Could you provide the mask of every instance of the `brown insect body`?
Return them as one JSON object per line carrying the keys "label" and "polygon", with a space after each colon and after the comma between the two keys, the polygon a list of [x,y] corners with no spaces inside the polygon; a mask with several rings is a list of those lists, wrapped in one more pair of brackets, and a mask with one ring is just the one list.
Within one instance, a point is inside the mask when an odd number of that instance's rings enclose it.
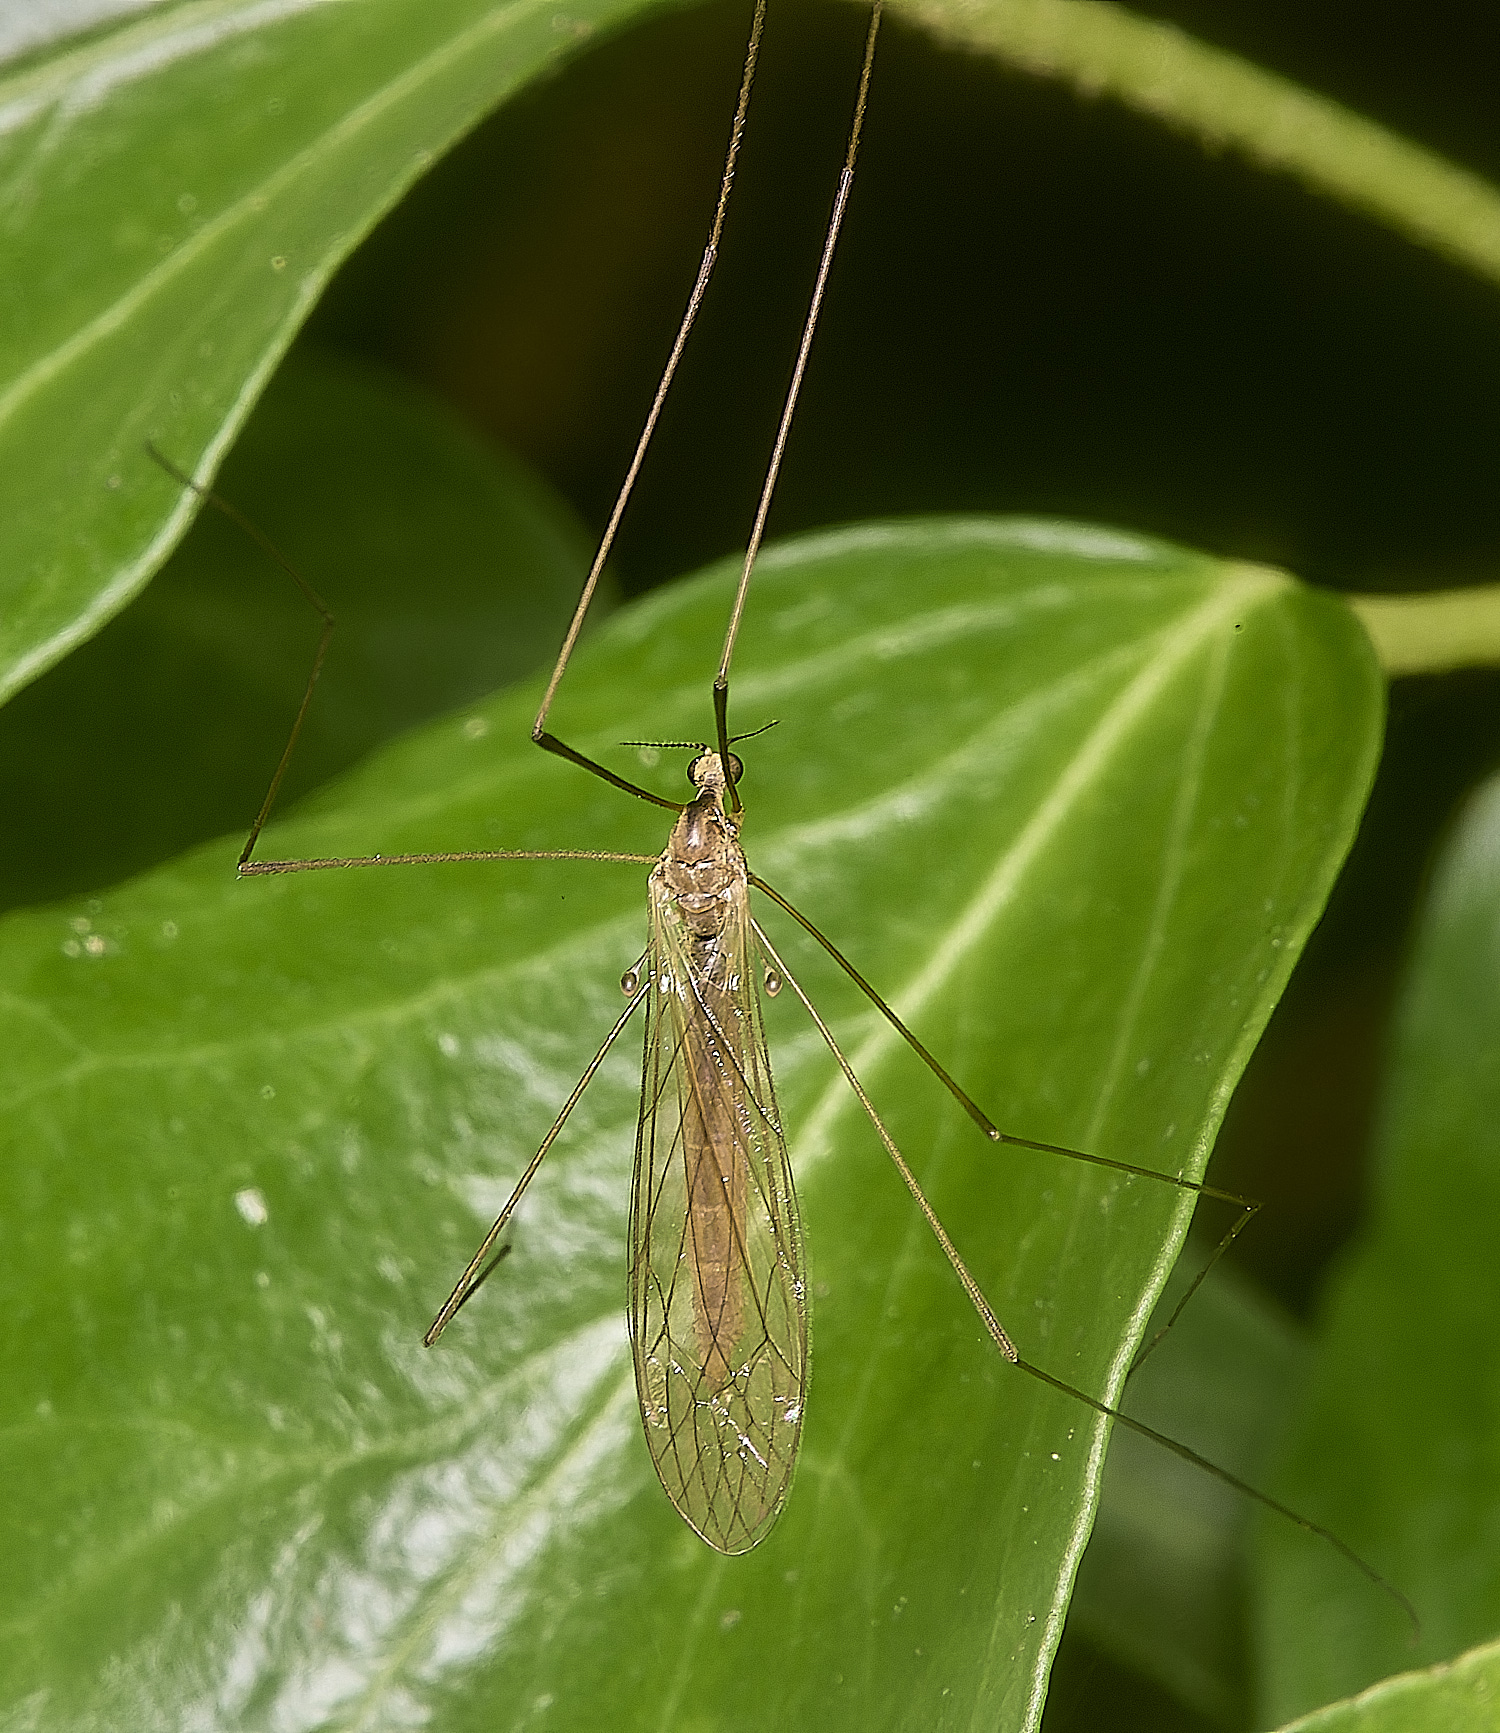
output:
{"label": "brown insect body", "polygon": [[696,1336],[706,1385],[717,1391],[731,1376],[729,1357],[740,1332],[744,1309],[741,1285],[746,1153],[736,1129],[732,1095],[721,1087],[724,1057],[714,1033],[730,1023],[736,983],[727,971],[733,963],[724,938],[736,901],[747,893],[746,871],[734,821],[723,808],[723,775],[716,754],[706,754],[691,774],[703,776],[700,792],[679,817],[650,885],[653,902],[665,899],[664,919],[678,918],[685,928],[693,976],[703,997],[704,1017],[686,1020],[679,1077],[688,1223],[687,1243],[692,1247]]}
{"label": "brown insect body", "polygon": [[721,1552],[747,1551],[767,1531],[787,1493],[800,1435],[807,1362],[807,1309],[800,1228],[790,1167],[777,1111],[761,1012],[759,977],[764,966],[749,918],[748,876],[735,818],[725,808],[725,779],[719,754],[705,750],[689,772],[699,793],[680,815],[650,880],[647,1021],[631,1215],[630,1323],[638,1392],[648,1445],[667,1493],[687,1521]]}

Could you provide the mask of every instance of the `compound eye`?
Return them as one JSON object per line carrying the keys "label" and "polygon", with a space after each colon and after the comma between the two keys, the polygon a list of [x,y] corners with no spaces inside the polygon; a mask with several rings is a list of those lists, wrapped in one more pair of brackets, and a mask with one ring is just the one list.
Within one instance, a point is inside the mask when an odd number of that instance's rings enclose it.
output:
{"label": "compound eye", "polygon": [[701,787],[701,777],[709,754],[706,750],[697,754],[690,763],[687,770],[687,778],[695,788]]}
{"label": "compound eye", "polygon": [[743,762],[738,755],[731,753],[729,758],[731,779],[737,784],[742,780],[744,772]]}

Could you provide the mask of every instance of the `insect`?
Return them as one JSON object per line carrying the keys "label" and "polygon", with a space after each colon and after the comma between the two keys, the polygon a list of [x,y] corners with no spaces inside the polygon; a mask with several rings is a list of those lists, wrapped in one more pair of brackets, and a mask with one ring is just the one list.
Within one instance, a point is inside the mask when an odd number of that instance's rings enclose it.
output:
{"label": "insect", "polygon": [[[759,889],[805,928],[991,1139],[1071,1155],[1128,1176],[1150,1177],[1195,1195],[1209,1189],[1168,1173],[1000,1133],[839,951],[748,867],[739,843],[741,766],[729,726],[729,669],[796,394],[789,397],[733,609],[714,691],[713,733],[692,746],[693,799],[679,804],[628,780],[549,733],[545,724],[712,264],[756,55],[753,38],[719,206],[689,313],[533,730],[536,743],[633,795],[675,812],[672,835],[663,857],[584,850],[501,850],[283,861],[258,861],[252,854],[298,735],[295,727],[240,863],[246,876],[339,867],[452,861],[580,858],[652,865],[649,947],[624,979],[629,1001],[427,1334],[431,1345],[496,1267],[502,1230],[567,1119],[634,1011],[645,1010],[646,1049],[632,1196],[630,1282],[633,1355],[647,1442],[668,1497],[700,1535],[722,1553],[746,1552],[765,1536],[781,1511],[797,1456],[807,1380],[807,1283],[791,1170],[773,1088],[758,992],[788,984],[807,1010],[882,1139],[998,1351],[1009,1361],[1102,1414],[1135,1426],[1113,1406],[1021,1359],[834,1038],[750,911],[749,892]],[[796,373],[800,377],[850,186],[879,10],[876,6],[851,145]],[[325,630],[302,707],[307,708],[332,623]]]}

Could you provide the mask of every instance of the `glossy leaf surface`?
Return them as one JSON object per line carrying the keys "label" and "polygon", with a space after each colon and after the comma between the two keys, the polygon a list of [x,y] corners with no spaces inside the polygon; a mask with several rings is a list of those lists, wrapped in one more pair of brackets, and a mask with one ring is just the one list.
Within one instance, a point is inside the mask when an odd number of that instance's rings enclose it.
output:
{"label": "glossy leaf surface", "polygon": [[601,26],[642,10],[638,0],[581,0],[567,9],[481,0],[374,0],[354,5],[201,0],[160,7],[0,76],[0,180],[5,185],[7,306],[0,328],[0,508],[6,542],[0,568],[0,697],[18,689],[99,627],[142,587],[191,518],[180,492],[142,454],[150,438],[190,470],[213,470],[335,267],[432,161],[509,93],[555,64]]}
{"label": "glossy leaf surface", "polygon": [[[529,1193],[507,1261],[431,1353],[420,1334],[621,1004],[617,982],[642,946],[644,869],[567,862],[333,873],[235,883],[233,838],[95,902],[12,917],[1,932],[6,1052],[3,1442],[8,1562],[0,1700],[36,1727],[523,1727],[1031,1727],[1098,1484],[1103,1438],[1093,1414],[1001,1362],[790,993],[766,1012],[812,1273],[813,1379],[800,1469],[777,1529],[744,1560],[717,1559],[679,1522],[657,1488],[640,1434],[624,1329],[624,1237],[638,1077],[635,1052],[613,1054]],[[780,724],[746,749],[750,864],[836,938],[1001,1124],[1018,1133],[1197,1173],[1238,1073],[1315,919],[1356,824],[1380,739],[1381,687],[1367,644],[1341,605],[1280,577],[1117,534],[1049,524],[937,519],[833,533],[772,551],[748,617],[733,689],[736,725]],[[768,910],[767,927],[834,1027],[1023,1354],[1089,1391],[1114,1393],[1187,1222],[1173,1189],[986,1143],[823,958]],[[536,694],[522,690],[392,747],[267,838],[276,855],[499,846],[657,850],[665,816],[535,752],[524,739]],[[701,736],[727,591],[723,572],[623,613],[578,657],[554,720],[563,737],[672,793],[685,787],[679,754],[647,766],[617,741]]]}

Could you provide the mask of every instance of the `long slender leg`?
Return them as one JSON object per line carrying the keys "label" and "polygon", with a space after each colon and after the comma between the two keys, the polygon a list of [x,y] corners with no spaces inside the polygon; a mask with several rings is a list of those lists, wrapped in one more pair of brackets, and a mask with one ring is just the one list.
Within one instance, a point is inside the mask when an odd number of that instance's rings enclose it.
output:
{"label": "long slender leg", "polygon": [[756,0],[740,89],[714,215],[697,277],[649,412],[568,629],[533,726],[532,739],[538,745],[635,796],[678,812],[684,803],[671,802],[616,775],[548,732],[546,721],[588,611],[711,276],[731,191],[751,94],[765,16],[766,0]]}
{"label": "long slender leg", "polygon": [[497,851],[461,851],[351,857],[320,857],[270,861],[242,861],[238,867],[239,876],[268,876],[295,872],[360,867],[421,865],[500,860],[582,860],[653,865],[659,856],[584,850]]}
{"label": "long slender leg", "polygon": [[[306,719],[337,621],[331,610],[286,556],[251,520],[215,491],[195,482],[148,442],[146,451],[168,474],[227,517],[254,541],[290,578],[320,616],[322,626],[313,661],[288,738],[236,866],[240,877],[362,866],[408,865],[466,861],[528,859],[585,859],[652,864],[657,857],[577,850],[545,851],[465,851],[268,861],[252,860],[253,851],[272,810]],[[602,772],[629,792],[643,793],[608,773]],[[659,801],[677,811],[680,803]]]}
{"label": "long slender leg", "polygon": [[290,732],[239,859],[240,871],[244,870],[274,804],[308,713],[337,622],[334,615],[315,589],[259,527],[222,496],[192,479],[147,441],[146,451],[169,475],[227,517],[259,546],[289,577],[321,618],[322,625],[312,664]]}
{"label": "long slender leg", "polygon": [[1214,1266],[1262,1207],[1261,1202],[1165,1172],[1003,1132],[990,1120],[845,955],[789,901],[756,874],[749,873],[748,881],[780,907],[827,952],[979,1127],[993,1142],[1076,1160],[1131,1176],[1156,1180],[1201,1197],[1233,1205],[1241,1211],[1193,1279],[1164,1326],[1158,1329],[1137,1356],[1131,1368],[1132,1375],[1172,1328]]}
{"label": "long slender leg", "polygon": [[424,1337],[424,1345],[431,1347],[438,1339],[452,1319],[487,1277],[491,1269],[490,1253],[546,1155],[612,1047],[651,987],[649,975],[638,987],[595,1055],[584,1071],[471,1261]]}
{"label": "long slender leg", "polygon": [[1332,1531],[1296,1511],[1178,1441],[1132,1418],[1116,1407],[1056,1377],[1023,1358],[1001,1326],[975,1278],[961,1258],[832,1033],[794,976],[789,972],[758,923],[751,924],[765,952],[804,1007],[834,1057],[917,1204],[996,1347],[1019,1370],[1176,1455],[1331,1545],[1335,1550],[1402,1608],[1418,1635],[1421,1623],[1409,1599]]}
{"label": "long slender leg", "polygon": [[867,103],[876,42],[883,10],[883,0],[874,0],[867,34],[861,77],[842,170],[799,349],[747,547],[714,684],[715,723],[717,747],[726,772],[732,810],[739,811],[741,804],[732,770],[728,716],[728,687],[730,667],[756,558],[759,551],[825,293],[828,277],[852,186]]}
{"label": "long slender leg", "polygon": [[757,921],[752,920],[752,929],[784,981],[790,985],[825,1041],[877,1133],[989,1333],[1001,1353],[1014,1364],[1020,1360],[1018,1352],[994,1314],[977,1281],[968,1270],[898,1147],[890,1136],[858,1078],[829,1029],[794,976],[787,969]]}

